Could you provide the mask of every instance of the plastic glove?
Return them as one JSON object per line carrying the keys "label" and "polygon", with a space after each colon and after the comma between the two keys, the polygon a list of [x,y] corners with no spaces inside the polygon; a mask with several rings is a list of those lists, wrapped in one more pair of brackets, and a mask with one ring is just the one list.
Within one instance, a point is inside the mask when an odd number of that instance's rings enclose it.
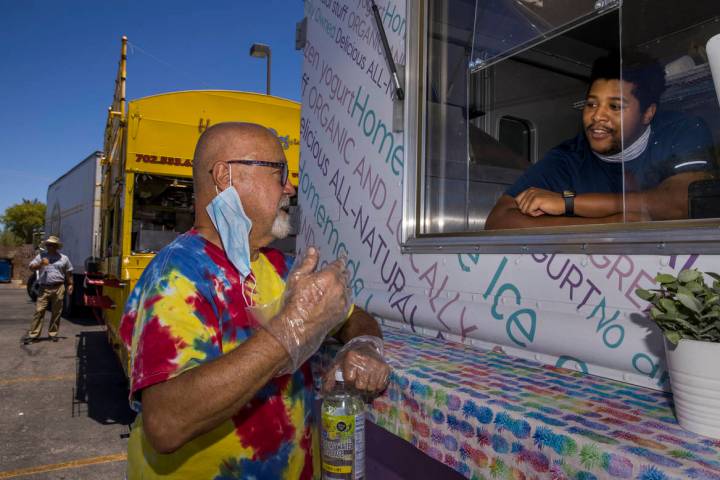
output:
{"label": "plastic glove", "polygon": [[262,327],[270,333],[286,350],[290,359],[288,365],[280,371],[279,375],[295,372],[311,355],[316,352],[330,331],[345,320],[350,304],[350,296],[347,288],[348,276],[345,258],[338,259],[319,271],[315,271],[320,256],[314,247],[309,247],[305,256],[297,261],[289,274],[285,292],[279,301],[265,305],[253,306],[248,309]]}
{"label": "plastic glove", "polygon": [[391,370],[384,358],[383,340],[377,336],[363,335],[352,339],[339,350],[333,363],[324,376],[323,389],[325,393],[331,391],[335,384],[335,370],[342,369],[345,385],[355,389],[359,392],[372,395],[381,392],[387,387]]}

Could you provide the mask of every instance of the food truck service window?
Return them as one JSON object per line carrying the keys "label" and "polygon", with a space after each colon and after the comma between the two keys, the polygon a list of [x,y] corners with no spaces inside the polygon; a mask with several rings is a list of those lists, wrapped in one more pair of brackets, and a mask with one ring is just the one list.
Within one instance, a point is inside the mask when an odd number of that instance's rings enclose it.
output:
{"label": "food truck service window", "polygon": [[405,103],[406,168],[404,249],[413,252],[531,252],[536,251],[654,253],[720,253],[720,94],[720,11],[717,0],[695,0],[690,8],[680,0],[427,0],[408,3],[408,18],[414,28],[408,28],[407,97]]}

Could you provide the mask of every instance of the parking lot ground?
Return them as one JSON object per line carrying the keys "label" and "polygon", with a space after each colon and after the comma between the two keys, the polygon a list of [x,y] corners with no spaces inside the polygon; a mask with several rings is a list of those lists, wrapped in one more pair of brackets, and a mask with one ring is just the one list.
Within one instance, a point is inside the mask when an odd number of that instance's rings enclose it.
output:
{"label": "parking lot ground", "polygon": [[27,330],[34,308],[24,289],[2,284],[0,291],[0,479],[123,479],[125,475],[127,439],[133,415],[127,404],[127,385],[121,368],[107,342],[104,328],[91,318],[62,319],[59,342],[52,342],[46,336],[48,313],[40,341],[24,346],[21,341]]}

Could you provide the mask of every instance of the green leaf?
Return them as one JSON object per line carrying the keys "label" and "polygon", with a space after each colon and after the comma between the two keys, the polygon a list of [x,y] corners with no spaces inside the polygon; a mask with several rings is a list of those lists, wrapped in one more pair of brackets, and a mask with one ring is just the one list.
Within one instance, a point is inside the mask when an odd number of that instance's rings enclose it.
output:
{"label": "green leaf", "polygon": [[676,325],[683,321],[688,319],[688,317],[675,312],[672,313],[666,313],[658,315],[654,320],[669,322],[675,322]]}
{"label": "green leaf", "polygon": [[717,304],[720,300],[720,295],[714,293],[708,294],[705,300],[705,304],[709,306]]}
{"label": "green leaf", "polygon": [[685,286],[682,285],[678,287],[677,292],[677,293],[681,293],[687,295],[693,295],[693,293],[690,289]]}
{"label": "green leaf", "polygon": [[654,298],[656,294],[647,290],[638,288],[635,292],[636,295],[643,300],[650,301]]}
{"label": "green leaf", "polygon": [[669,342],[673,344],[673,345],[677,345],[677,344],[682,337],[679,333],[675,332],[665,332],[665,335]]}
{"label": "green leaf", "polygon": [[652,319],[656,319],[660,316],[664,315],[664,312],[655,307],[652,307],[650,311],[651,317]]}
{"label": "green leaf", "polygon": [[655,281],[661,284],[667,284],[672,283],[676,281],[675,277],[669,274],[659,274],[655,277]]}
{"label": "green leaf", "polygon": [[716,325],[712,324],[708,325],[703,328],[698,329],[698,333],[702,334],[706,334],[710,332],[717,327]]}
{"label": "green leaf", "polygon": [[672,313],[677,312],[677,308],[674,301],[668,298],[661,298],[659,301],[659,306],[668,313]]}
{"label": "green leaf", "polygon": [[678,293],[677,298],[682,304],[693,312],[699,313],[703,310],[703,305],[698,301],[694,295],[690,294],[682,293]]}
{"label": "green leaf", "polygon": [[[677,319],[675,321],[680,328],[686,333],[689,338],[694,338],[698,336],[700,326],[696,323],[689,323],[688,321]],[[697,319],[692,319],[696,322],[697,322]]]}
{"label": "green leaf", "polygon": [[696,269],[687,269],[680,272],[678,276],[678,280],[683,283],[691,282],[701,277],[702,274]]}

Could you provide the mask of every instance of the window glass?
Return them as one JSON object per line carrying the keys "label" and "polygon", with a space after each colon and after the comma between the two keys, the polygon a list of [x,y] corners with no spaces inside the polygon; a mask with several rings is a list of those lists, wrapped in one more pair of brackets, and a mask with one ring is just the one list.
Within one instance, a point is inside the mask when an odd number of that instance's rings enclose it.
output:
{"label": "window glass", "polygon": [[508,148],[528,162],[528,167],[532,160],[532,129],[528,121],[510,116],[505,116],[500,119],[498,137],[500,144]]}
{"label": "window glass", "polygon": [[720,20],[717,2],[703,1],[693,2],[693,8],[683,8],[678,0],[636,0],[624,6],[622,22],[623,35],[621,80],[618,84],[622,103],[622,126],[622,163],[624,170],[625,212],[628,221],[655,221],[720,217],[720,183],[717,179],[717,158],[720,141],[720,106],[710,67],[714,61],[716,75],[720,75]]}
{"label": "window glass", "polygon": [[466,2],[475,4],[475,24],[473,40],[473,69],[478,68],[510,56],[537,43],[539,39],[545,39],[591,19],[614,7],[619,3],[615,0],[484,0],[480,2]]}
{"label": "window glass", "polygon": [[469,229],[466,211],[473,203],[468,196],[467,184],[468,166],[468,77],[469,41],[472,31],[474,6],[472,2],[438,1],[428,3],[428,38],[426,120],[426,156],[424,186],[424,216],[422,224],[427,233],[439,233],[463,231]]}
{"label": "window glass", "polygon": [[[713,54],[717,63],[716,83],[720,85],[720,22],[716,0],[699,0],[686,10],[680,0],[627,0],[621,4],[613,1],[554,0],[484,1],[444,0],[427,3],[424,116],[422,120],[424,148],[420,171],[419,235],[493,232],[500,230],[571,227],[720,217],[720,182],[715,180],[720,141],[720,108],[712,74]],[[639,89],[637,83],[649,75],[651,86]]]}
{"label": "window glass", "polygon": [[136,174],[133,192],[133,204],[131,242],[131,249],[133,253],[144,253],[157,252],[181,234],[190,229],[193,223],[194,198],[192,180],[188,178],[173,178],[164,176],[147,174]]}

